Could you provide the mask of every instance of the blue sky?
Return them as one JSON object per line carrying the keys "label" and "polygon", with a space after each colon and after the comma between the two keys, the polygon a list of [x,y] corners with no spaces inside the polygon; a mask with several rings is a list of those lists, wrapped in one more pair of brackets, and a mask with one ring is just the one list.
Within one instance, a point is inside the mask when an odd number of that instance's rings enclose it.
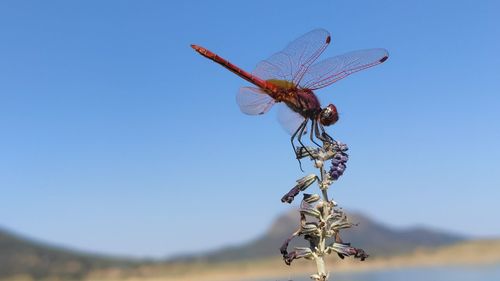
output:
{"label": "blue sky", "polygon": [[194,43],[205,46],[249,71],[261,60],[282,49],[288,42],[318,26],[331,31],[332,43],[321,58],[357,49],[380,47],[388,49],[391,57],[383,65],[358,73],[317,92],[323,103],[335,103],[342,119],[328,132],[350,146],[350,158],[345,176],[330,189],[335,200],[347,209],[360,211],[396,227],[423,225],[483,237],[499,236],[500,160],[500,79],[499,75],[500,25],[498,1],[420,1],[348,1],[112,1],[1,1],[0,13],[0,226],[52,243],[97,252],[135,256],[162,256],[210,249],[246,241],[265,231],[276,215],[292,208],[278,201],[301,175],[289,145],[289,137],[276,121],[275,112],[257,117],[241,114],[234,100],[237,89],[249,83],[195,53],[188,45]]}

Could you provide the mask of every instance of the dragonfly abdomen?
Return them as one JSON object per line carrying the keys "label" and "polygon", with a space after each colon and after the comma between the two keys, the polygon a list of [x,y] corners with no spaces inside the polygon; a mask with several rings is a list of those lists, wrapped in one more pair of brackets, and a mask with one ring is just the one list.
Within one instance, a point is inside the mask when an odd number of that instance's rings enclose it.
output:
{"label": "dragonfly abdomen", "polygon": [[273,84],[266,81],[256,76],[249,73],[235,65],[223,58],[212,52],[207,49],[197,45],[192,44],[191,47],[196,51],[207,58],[221,65],[232,72],[249,82],[265,90],[273,97],[273,93],[274,94],[278,92],[278,87]]}

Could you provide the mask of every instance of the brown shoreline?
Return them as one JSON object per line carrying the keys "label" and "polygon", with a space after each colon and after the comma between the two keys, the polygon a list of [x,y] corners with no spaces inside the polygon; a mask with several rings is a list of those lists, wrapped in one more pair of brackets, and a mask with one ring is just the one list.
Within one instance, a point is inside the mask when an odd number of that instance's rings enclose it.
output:
{"label": "brown shoreline", "polygon": [[[314,262],[304,260],[293,261],[292,266],[287,266],[278,258],[273,259],[215,264],[204,263],[176,264],[140,268],[138,273],[131,276],[118,271],[106,271],[96,272],[89,277],[87,281],[114,281],[123,280],[134,281],[138,280],[159,281],[192,281],[196,280],[211,281],[226,281],[249,280],[264,278],[292,279],[296,277],[307,275],[315,272]],[[370,257],[367,261],[361,262],[357,260],[349,259],[341,260],[336,257],[327,258],[331,275],[340,272],[359,272],[400,268],[446,266],[479,266],[500,264],[500,240],[484,240],[482,241],[467,242],[437,249],[420,249],[410,254],[391,257]]]}
{"label": "brown shoreline", "polygon": [[[198,280],[207,281],[248,281],[262,279],[291,280],[308,275],[315,272],[314,262],[305,260],[297,260],[290,266],[286,266],[280,258],[223,263],[210,263],[204,262],[146,265],[135,268],[127,268],[121,269],[117,268],[101,270],[92,272],[84,281],[192,281]],[[420,249],[410,254],[390,257],[371,257],[365,262],[348,258],[341,260],[335,256],[329,257],[327,263],[330,274],[334,279],[336,273],[357,272],[363,272],[418,267],[432,267],[453,266],[472,267],[494,265],[500,266],[500,240],[485,240],[481,241],[473,241],[436,249]],[[32,281],[31,276],[20,275],[2,280],[7,281]],[[48,278],[43,281],[58,281],[65,280],[64,278]]]}

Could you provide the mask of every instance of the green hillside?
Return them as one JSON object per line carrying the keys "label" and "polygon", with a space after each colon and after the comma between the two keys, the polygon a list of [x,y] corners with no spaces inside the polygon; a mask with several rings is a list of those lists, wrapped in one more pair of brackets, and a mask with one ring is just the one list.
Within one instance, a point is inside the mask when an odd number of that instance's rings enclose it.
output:
{"label": "green hillside", "polygon": [[0,229],[0,278],[19,275],[29,276],[35,279],[42,279],[51,276],[57,276],[66,280],[71,279],[79,279],[85,276],[91,270],[102,268],[115,267],[129,267],[134,266],[137,262],[127,260],[80,253],[75,251],[50,246],[21,237],[5,230]]}

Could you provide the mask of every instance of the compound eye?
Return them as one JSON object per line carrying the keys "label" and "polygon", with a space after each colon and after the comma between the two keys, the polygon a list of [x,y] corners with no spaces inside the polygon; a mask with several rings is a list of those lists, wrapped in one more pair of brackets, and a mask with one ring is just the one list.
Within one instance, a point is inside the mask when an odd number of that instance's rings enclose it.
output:
{"label": "compound eye", "polygon": [[332,113],[330,108],[327,107],[323,109],[322,112],[322,117],[324,118],[328,118],[330,117]]}
{"label": "compound eye", "polygon": [[330,104],[322,110],[320,117],[320,121],[322,125],[328,126],[335,123],[338,119],[338,115],[336,109],[334,105]]}

